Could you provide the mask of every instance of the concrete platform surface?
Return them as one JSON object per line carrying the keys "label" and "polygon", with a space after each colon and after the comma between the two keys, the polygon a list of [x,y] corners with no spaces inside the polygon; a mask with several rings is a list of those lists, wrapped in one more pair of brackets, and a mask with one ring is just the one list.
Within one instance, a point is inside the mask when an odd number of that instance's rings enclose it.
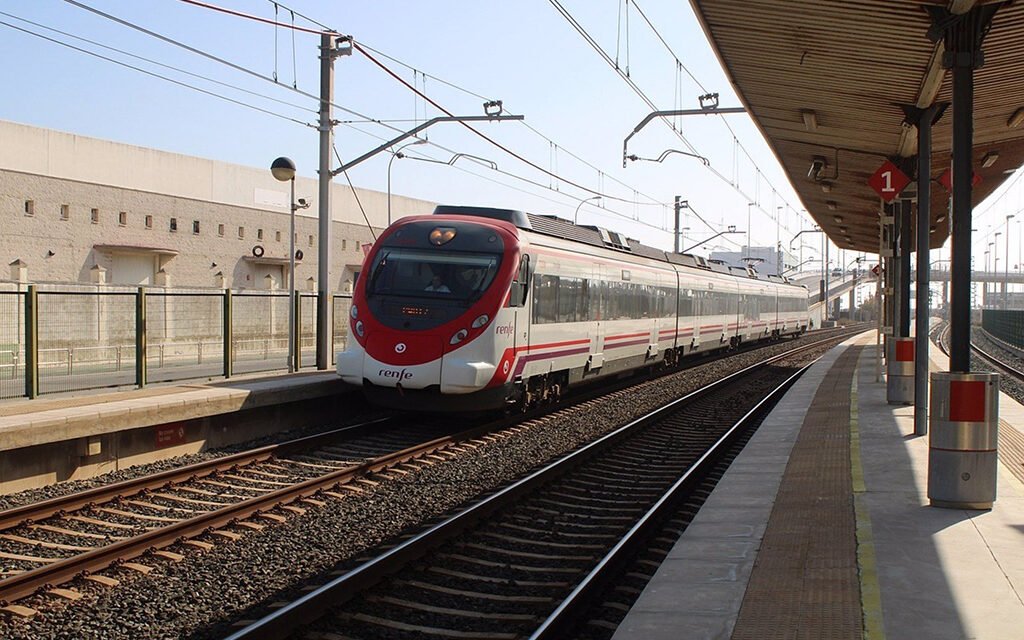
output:
{"label": "concrete platform surface", "polygon": [[[746,619],[742,634],[736,622],[753,611],[765,612],[744,599],[755,596],[750,577],[760,565],[773,566],[764,555],[778,552],[766,546],[766,531],[787,513],[772,513],[787,504],[779,490],[814,396],[845,350],[861,344],[856,370],[830,393],[848,404],[849,423],[850,477],[838,486],[855,521],[843,535],[856,536],[856,550],[849,552],[859,580],[860,612],[853,611],[854,624],[828,626],[819,619],[797,616],[780,624],[774,619],[760,638],[896,638],[1018,640],[1024,637],[1024,483],[1024,467],[1010,455],[1000,461],[997,501],[989,512],[928,507],[927,488],[928,437],[913,437],[913,408],[887,405],[885,382],[875,381],[874,332],[851,339],[826,354],[790,391],[769,416],[719,484],[615,633],[614,640],[643,640],[749,637],[750,624],[767,621]],[[810,593],[810,607],[828,611],[833,597],[819,576],[832,577],[846,566],[825,566],[819,557],[803,557],[801,584],[783,585],[776,594],[780,608],[792,598],[791,588]],[[1001,443],[1024,439],[1024,408],[1003,394],[1000,401]],[[940,355],[932,366],[946,368]]]}
{"label": "concrete platform surface", "polygon": [[325,371],[259,377],[240,380],[182,384],[91,395],[69,395],[64,397],[17,401],[0,405],[0,451],[4,451],[110,433],[130,429],[176,422],[276,404],[315,398],[342,392],[347,388],[334,371]]}

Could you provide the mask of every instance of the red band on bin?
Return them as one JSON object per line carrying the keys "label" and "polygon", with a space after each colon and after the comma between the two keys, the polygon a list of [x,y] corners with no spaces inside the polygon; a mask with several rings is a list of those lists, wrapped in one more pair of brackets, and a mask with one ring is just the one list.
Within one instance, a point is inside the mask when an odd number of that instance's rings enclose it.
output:
{"label": "red band on bin", "polygon": [[908,340],[906,341],[897,341],[895,344],[895,360],[898,362],[914,362],[914,347],[915,345],[913,341]]}
{"label": "red band on bin", "polygon": [[986,381],[950,381],[950,395],[949,420],[955,422],[984,422],[986,418]]}

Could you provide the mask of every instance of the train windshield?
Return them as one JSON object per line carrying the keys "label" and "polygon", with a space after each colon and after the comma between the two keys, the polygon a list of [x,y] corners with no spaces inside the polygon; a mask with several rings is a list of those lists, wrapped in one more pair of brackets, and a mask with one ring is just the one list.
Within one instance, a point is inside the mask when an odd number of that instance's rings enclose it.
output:
{"label": "train windshield", "polygon": [[371,268],[367,288],[367,295],[422,297],[461,301],[475,301],[485,292],[495,278],[502,257],[496,254],[461,252],[448,252],[424,249],[383,247],[378,253]]}

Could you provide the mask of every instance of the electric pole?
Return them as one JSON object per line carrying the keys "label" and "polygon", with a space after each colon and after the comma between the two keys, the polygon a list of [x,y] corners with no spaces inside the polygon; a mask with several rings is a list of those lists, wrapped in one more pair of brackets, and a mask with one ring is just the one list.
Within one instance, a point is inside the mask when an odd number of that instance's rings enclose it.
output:
{"label": "electric pole", "polygon": [[317,369],[326,370],[331,366],[333,347],[333,297],[331,283],[331,237],[332,215],[330,203],[330,193],[332,176],[331,165],[331,154],[333,146],[333,131],[332,110],[334,79],[334,60],[337,56],[351,54],[351,47],[341,47],[349,40],[332,33],[323,33],[321,37],[320,54],[320,79],[319,140],[318,255],[316,345],[316,357]]}
{"label": "electric pole", "polygon": [[681,221],[681,212],[685,205],[685,202],[681,200],[681,196],[676,195],[674,199],[675,229],[674,238],[674,252],[678,254],[681,250],[681,230],[682,226]]}

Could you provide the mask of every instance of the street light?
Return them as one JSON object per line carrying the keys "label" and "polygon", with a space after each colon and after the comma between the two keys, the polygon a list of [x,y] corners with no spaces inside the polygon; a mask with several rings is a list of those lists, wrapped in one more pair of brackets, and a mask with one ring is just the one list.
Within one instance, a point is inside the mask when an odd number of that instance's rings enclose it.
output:
{"label": "street light", "polygon": [[573,218],[573,224],[576,224],[579,211],[583,204],[590,201],[598,200],[602,199],[602,196],[598,195],[581,200],[575,210]]}
{"label": "street light", "polygon": [[296,209],[295,200],[295,182],[296,164],[288,157],[279,157],[272,162],[271,173],[276,180],[284,182],[290,182],[290,194],[289,207],[290,215],[289,254],[289,302],[288,325],[288,372],[292,374],[295,370],[295,328],[296,312],[294,279],[295,271],[295,213]]}
{"label": "street light", "polygon": [[427,141],[422,139],[417,139],[412,142],[405,144],[392,154],[392,156],[388,163],[387,174],[387,223],[390,227],[392,220],[391,197],[391,169],[393,161],[397,158],[406,157],[400,154],[402,150],[410,146],[418,145],[427,143]]}

